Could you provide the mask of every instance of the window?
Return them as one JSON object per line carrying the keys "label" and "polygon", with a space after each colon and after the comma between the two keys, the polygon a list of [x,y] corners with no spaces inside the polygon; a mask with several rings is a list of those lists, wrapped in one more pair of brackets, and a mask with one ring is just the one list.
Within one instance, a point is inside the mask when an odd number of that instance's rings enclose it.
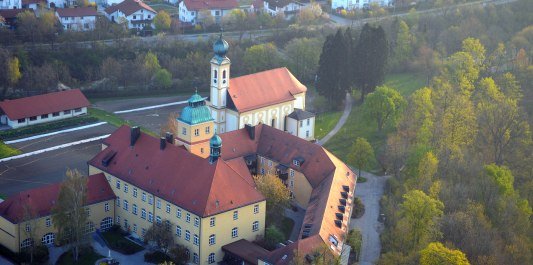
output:
{"label": "window", "polygon": [[261,175],[265,175],[265,169],[263,168],[261,168],[260,173],[261,171]]}
{"label": "window", "polygon": [[141,211],[141,217],[142,219],[146,219],[146,210],[143,208]]}
{"label": "window", "polygon": [[232,238],[234,238],[238,237],[238,227],[237,229],[236,227],[232,229]]}
{"label": "window", "polygon": [[171,208],[169,204],[166,204],[166,212],[169,213],[170,213]]}
{"label": "window", "polygon": [[18,119],[18,123],[23,123],[27,120],[24,118],[22,119]]}
{"label": "window", "polygon": [[135,223],[133,226],[133,232],[136,233],[137,231],[137,226]]}
{"label": "window", "polygon": [[293,160],[293,164],[296,166],[300,166],[300,162],[297,160]]}
{"label": "window", "polygon": [[146,202],[146,194],[144,191],[142,194],[142,201]]}
{"label": "window", "polygon": [[159,199],[157,199],[157,203],[156,201],[157,207],[159,209],[161,209],[161,200]]}
{"label": "window", "polygon": [[83,110],[80,108],[76,108],[74,111],[77,113],[81,112]]}
{"label": "window", "polygon": [[215,225],[215,217],[211,217],[210,220],[210,227],[214,227]]}
{"label": "window", "polygon": [[89,216],[90,216],[90,208],[85,208],[86,215]]}
{"label": "window", "polygon": [[161,226],[162,220],[160,216],[157,216],[156,218],[156,222],[159,226],[160,224]]}
{"label": "window", "polygon": [[252,226],[252,230],[253,232],[257,232],[259,229],[259,223],[258,221],[254,221]]}
{"label": "window", "polygon": [[223,79],[226,79],[226,70],[224,70],[223,73]]}
{"label": "window", "polygon": [[188,241],[190,241],[190,231],[188,230],[186,230],[185,236],[185,240]]}
{"label": "window", "polygon": [[146,229],[144,228],[142,228],[142,236],[144,237],[146,233]]}
{"label": "window", "polygon": [[116,183],[116,188],[119,189],[120,189],[121,185],[120,180],[117,180]]}
{"label": "window", "polygon": [[194,253],[193,256],[193,262],[194,264],[198,264],[199,262],[199,257],[197,253]]}
{"label": "window", "polygon": [[102,231],[106,231],[112,227],[113,223],[112,219],[111,217],[107,217],[103,219],[100,224],[100,228]]}
{"label": "window", "polygon": [[176,213],[176,217],[180,219],[181,219],[182,213],[181,214],[181,209],[177,209]]}
{"label": "window", "polygon": [[124,192],[127,193],[128,193],[129,188],[128,185],[129,184],[124,184]]}
{"label": "window", "polygon": [[71,114],[71,110],[67,110],[63,111],[65,115],[67,114]]}
{"label": "window", "polygon": [[120,221],[121,219],[119,215],[118,217],[117,215],[116,220],[117,225],[120,225]]}
{"label": "window", "polygon": [[51,225],[51,219],[50,218],[46,218],[46,227],[50,227]]}
{"label": "window", "polygon": [[151,194],[149,197],[149,205],[153,205],[153,197]]}
{"label": "window", "polygon": [[187,129],[186,128],[182,128],[182,133],[183,135],[187,135]]}
{"label": "window", "polygon": [[195,129],[194,131],[194,135],[197,136],[199,136],[199,129]]}
{"label": "window", "polygon": [[292,188],[294,188],[294,180],[290,180],[289,186]]}
{"label": "window", "polygon": [[117,196],[116,203],[117,207],[120,207],[121,203],[120,202],[120,197]]}
{"label": "window", "polygon": [[216,244],[216,239],[214,234],[213,234],[209,236],[209,245],[213,245]]}
{"label": "window", "polygon": [[299,124],[300,126],[298,127],[303,127],[303,121],[300,121]]}
{"label": "window", "polygon": [[52,114],[53,117],[57,117],[61,114],[59,112],[55,112],[53,113]]}
{"label": "window", "polygon": [[21,248],[27,248],[32,246],[33,244],[33,240],[32,238],[28,238],[24,240],[21,243]]}
{"label": "window", "polygon": [[129,224],[127,219],[124,219],[124,227],[127,229],[129,229]]}
{"label": "window", "polygon": [[109,210],[109,203],[105,203],[104,206],[105,213],[106,212],[110,211]]}
{"label": "window", "polygon": [[295,171],[293,169],[289,169],[289,173],[291,177],[294,177],[295,175]]}
{"label": "window", "polygon": [[200,150],[202,155],[204,152],[204,148],[201,148]]}
{"label": "window", "polygon": [[306,121],[308,127],[310,124],[310,119],[308,119]]}
{"label": "window", "polygon": [[127,200],[124,200],[123,205],[123,209],[126,211],[128,211],[128,208],[129,204]]}
{"label": "window", "polygon": [[238,211],[234,211],[233,214],[233,220],[237,220],[238,218]]}
{"label": "window", "polygon": [[43,114],[42,116],[41,114],[41,119],[45,119],[48,118],[48,114]]}
{"label": "window", "polygon": [[182,231],[180,226],[177,226],[176,229],[176,235],[179,237],[181,237]]}
{"label": "window", "polygon": [[38,119],[36,118],[38,117],[34,116],[29,118],[31,120],[29,121],[34,121]]}
{"label": "window", "polygon": [[197,217],[195,217],[194,226],[197,227],[199,226],[199,218]]}
{"label": "window", "polygon": [[132,206],[132,213],[135,215],[137,215],[137,206],[138,205],[134,204]]}
{"label": "window", "polygon": [[134,188],[133,191],[133,197],[137,197],[137,188]]}
{"label": "window", "polygon": [[198,246],[199,244],[199,238],[197,234],[195,234],[193,238],[193,241],[194,245]]}
{"label": "window", "polygon": [[151,15],[148,15],[148,19],[152,18],[151,17]]}
{"label": "window", "polygon": [[208,257],[208,263],[211,264],[215,263],[215,255],[214,253],[210,253]]}
{"label": "window", "polygon": [[255,214],[259,213],[259,205],[254,205],[254,211],[253,209],[254,213]]}
{"label": "window", "polygon": [[268,163],[271,168],[273,164],[272,161],[268,160],[270,161]]}
{"label": "window", "polygon": [[205,128],[205,133],[208,134],[210,133],[210,127],[209,126]]}
{"label": "window", "polygon": [[220,15],[218,10],[216,11],[215,12],[215,16],[219,16]]}
{"label": "window", "polygon": [[309,136],[309,130],[306,130],[306,138],[310,137]]}
{"label": "window", "polygon": [[189,213],[187,213],[186,216],[186,222],[189,223],[190,223],[190,221],[191,217]]}
{"label": "window", "polygon": [[134,21],[136,18],[135,14],[133,17]]}
{"label": "window", "polygon": [[153,223],[153,215],[150,211],[148,214],[148,221],[151,223]]}
{"label": "window", "polygon": [[214,75],[214,83],[216,83],[216,78],[218,78],[218,74],[217,70],[214,70],[213,77]]}

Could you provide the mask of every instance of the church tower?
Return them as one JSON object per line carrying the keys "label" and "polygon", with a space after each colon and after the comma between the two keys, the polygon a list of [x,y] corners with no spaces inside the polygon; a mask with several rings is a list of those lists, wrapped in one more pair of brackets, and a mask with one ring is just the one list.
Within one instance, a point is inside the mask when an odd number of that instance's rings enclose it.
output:
{"label": "church tower", "polygon": [[183,145],[190,152],[201,157],[206,158],[210,156],[210,151],[209,140],[214,136],[214,121],[211,115],[209,108],[206,104],[205,98],[202,98],[196,91],[195,94],[189,98],[188,105],[182,111],[177,121],[177,130],[176,145]]}
{"label": "church tower", "polygon": [[218,133],[222,133],[226,132],[225,123],[226,125],[226,98],[230,77],[230,60],[226,57],[229,47],[228,43],[222,38],[222,33],[219,38],[213,45],[214,55],[210,62],[211,66],[210,97],[211,110],[215,125],[215,131]]}

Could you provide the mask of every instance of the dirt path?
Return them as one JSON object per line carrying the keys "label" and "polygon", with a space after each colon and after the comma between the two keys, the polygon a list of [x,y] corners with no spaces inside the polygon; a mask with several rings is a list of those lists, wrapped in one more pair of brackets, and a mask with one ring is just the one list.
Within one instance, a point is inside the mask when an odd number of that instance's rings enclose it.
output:
{"label": "dirt path", "polygon": [[322,145],[323,145],[333,137],[340,130],[347,120],[348,117],[351,111],[353,103],[353,100],[350,94],[351,93],[346,93],[345,104],[344,112],[343,113],[341,117],[333,129],[325,136],[317,141],[317,144]]}

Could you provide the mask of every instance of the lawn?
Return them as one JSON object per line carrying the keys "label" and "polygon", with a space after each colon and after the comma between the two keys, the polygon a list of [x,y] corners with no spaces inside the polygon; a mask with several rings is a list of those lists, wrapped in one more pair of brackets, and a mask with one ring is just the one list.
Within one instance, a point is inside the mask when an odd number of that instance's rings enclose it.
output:
{"label": "lawn", "polygon": [[343,111],[336,111],[332,112],[326,112],[321,114],[317,114],[315,121],[315,138],[317,139],[321,139],[334,128],[336,124],[342,115]]}
{"label": "lawn", "polygon": [[[362,137],[367,139],[374,149],[377,158],[383,156],[386,146],[386,137],[395,130],[392,126],[386,127],[380,132],[377,131],[377,126],[374,122],[370,122],[363,117],[361,110],[361,105],[357,100],[348,118],[346,123],[336,135],[325,144],[326,148],[345,162],[351,146],[357,137]],[[425,79],[421,76],[409,74],[396,74],[386,77],[385,85],[398,89],[402,95],[406,98],[418,89],[425,85]],[[375,162],[372,167],[374,172],[382,171]]]}
{"label": "lawn", "polygon": [[[93,108],[89,108],[89,114],[90,116],[98,119],[99,120],[107,122],[112,125],[118,127],[122,126],[123,125],[134,126],[136,125],[112,113],[104,111],[104,110]],[[158,137],[159,136],[155,133],[143,127],[141,127],[141,131],[150,135]]]}
{"label": "lawn", "polygon": [[106,242],[109,248],[126,255],[130,255],[140,251],[144,249],[144,248],[136,244],[125,238],[125,235],[118,229],[112,229],[112,230],[102,233],[102,235]]}
{"label": "lawn", "polygon": [[3,143],[5,142],[0,141],[0,159],[3,158],[12,156],[20,154],[20,151],[5,144]]}
{"label": "lawn", "polygon": [[105,257],[93,251],[92,247],[88,247],[90,248],[85,248],[80,252],[78,261],[73,261],[73,256],[71,251],[66,252],[60,256],[57,262],[56,261],[56,265],[69,265],[73,264],[80,265],[94,265],[97,260]]}
{"label": "lawn", "polygon": [[281,220],[280,227],[280,229],[283,234],[284,234],[286,239],[290,239],[290,237],[292,230],[294,226],[294,222],[292,219],[285,217]]}
{"label": "lawn", "polygon": [[179,9],[176,7],[168,4],[160,3],[151,3],[148,5],[158,12],[162,10],[165,10],[168,14],[173,15],[178,15],[179,13]]}

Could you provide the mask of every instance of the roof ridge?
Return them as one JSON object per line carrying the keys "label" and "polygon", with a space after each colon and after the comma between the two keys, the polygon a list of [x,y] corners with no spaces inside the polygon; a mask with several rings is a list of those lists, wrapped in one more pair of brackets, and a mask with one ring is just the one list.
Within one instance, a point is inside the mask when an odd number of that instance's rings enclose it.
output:
{"label": "roof ridge", "polygon": [[216,164],[214,169],[212,173],[212,177],[210,183],[208,184],[209,186],[208,192],[204,206],[202,212],[202,217],[206,215],[206,213],[208,206],[208,202],[210,201],[213,189],[213,183],[215,179],[216,175],[219,165],[219,163],[221,159],[219,159],[214,163]]}

